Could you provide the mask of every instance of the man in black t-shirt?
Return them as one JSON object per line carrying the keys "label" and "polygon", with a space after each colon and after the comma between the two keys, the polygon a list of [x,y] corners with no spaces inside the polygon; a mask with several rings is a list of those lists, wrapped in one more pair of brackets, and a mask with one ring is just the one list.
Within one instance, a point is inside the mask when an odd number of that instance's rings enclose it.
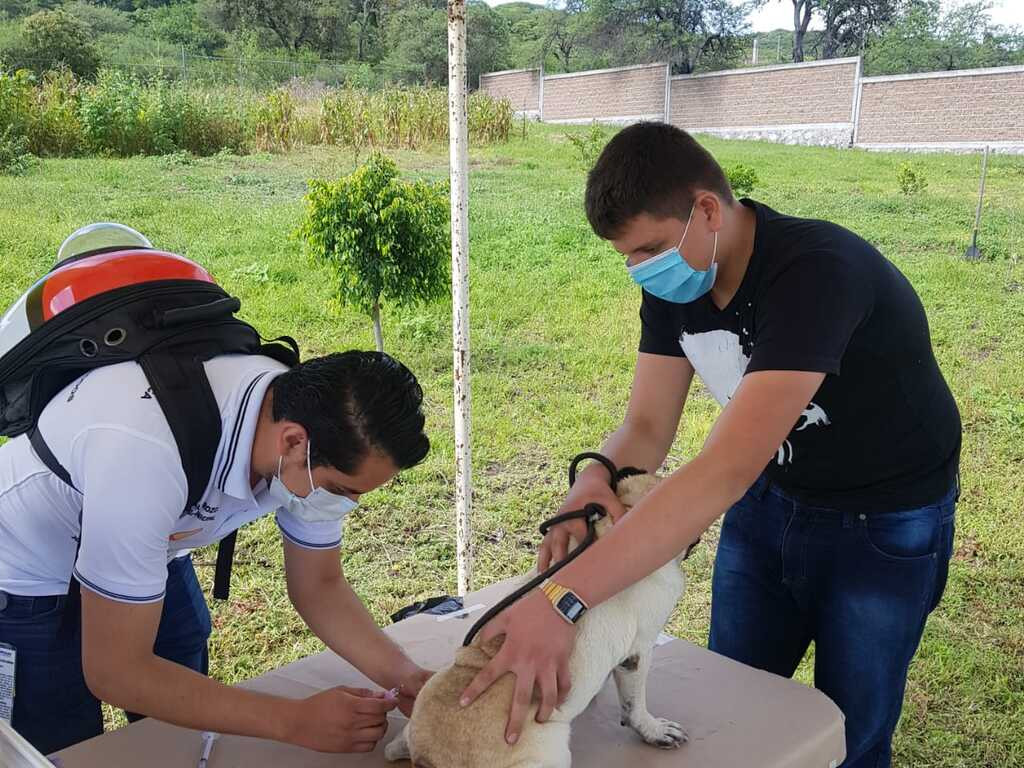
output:
{"label": "man in black t-shirt", "polygon": [[[607,145],[588,178],[585,209],[593,229],[626,256],[626,266],[642,289],[640,352],[625,422],[605,443],[603,451],[616,465],[660,469],[675,437],[694,373],[723,408],[700,453],[663,482],[606,535],[553,579],[590,607],[661,567],[725,512],[713,578],[710,648],[740,661],[790,677],[814,640],[816,685],[834,700],[846,716],[847,768],[881,768],[891,763],[891,739],[900,714],[908,667],[920,641],[925,621],[943,593],[952,543],[961,433],[958,410],[933,354],[924,308],[908,280],[868,242],[836,224],[785,216],[751,200],[735,200],[720,166],[690,135],[667,124],[643,123],[624,129]],[[545,719],[569,684],[565,667],[575,634],[541,592],[533,592],[490,622],[481,637],[507,636],[502,650],[466,691],[470,700],[508,670],[517,674],[517,692],[507,736],[516,739],[535,684],[540,689],[540,719]],[[618,517],[622,514],[603,465],[586,468],[562,506],[564,511],[597,501]],[[565,557],[569,535],[583,538],[576,522],[550,532],[541,550],[540,567]]]}

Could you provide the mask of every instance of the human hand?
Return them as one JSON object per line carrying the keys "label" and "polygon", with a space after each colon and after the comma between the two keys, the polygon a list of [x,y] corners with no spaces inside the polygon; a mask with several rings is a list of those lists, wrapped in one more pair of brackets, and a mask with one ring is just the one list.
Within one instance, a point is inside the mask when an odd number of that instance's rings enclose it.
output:
{"label": "human hand", "polygon": [[397,700],[383,692],[339,686],[295,702],[285,741],[321,752],[344,753],[371,752],[387,731],[387,713],[397,707]]}
{"label": "human hand", "polygon": [[[600,504],[608,513],[614,523],[625,514],[625,509],[608,482],[606,474],[603,469],[599,472],[589,472],[581,474],[558,510],[558,514],[581,509],[588,503]],[[568,521],[555,526],[549,530],[542,543],[538,555],[538,571],[542,572],[552,565],[564,560],[569,551],[570,537],[578,543],[583,541],[587,533],[587,525],[584,519]]]}
{"label": "human hand", "polygon": [[543,594],[534,590],[492,619],[481,631],[479,636],[483,642],[504,634],[505,641],[498,653],[475,677],[460,699],[461,706],[468,706],[506,673],[512,673],[516,680],[512,705],[506,730],[506,741],[512,745],[518,740],[529,709],[533,701],[534,687],[538,688],[540,699],[535,719],[538,723],[547,721],[555,707],[563,703],[570,689],[569,660],[575,641],[575,627],[559,617]]}
{"label": "human hand", "polygon": [[420,667],[410,660],[404,669],[400,671],[397,680],[398,709],[407,717],[411,717],[412,711],[416,698],[426,681],[435,673]]}

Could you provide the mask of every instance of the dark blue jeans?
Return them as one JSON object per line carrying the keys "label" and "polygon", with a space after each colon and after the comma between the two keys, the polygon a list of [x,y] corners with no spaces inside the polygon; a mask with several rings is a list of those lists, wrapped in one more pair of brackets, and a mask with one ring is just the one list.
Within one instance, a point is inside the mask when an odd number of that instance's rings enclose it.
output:
{"label": "dark blue jeans", "polygon": [[847,756],[842,768],[889,768],[891,761],[891,739],[901,712],[908,667],[920,641],[927,616],[937,606],[945,587],[953,539],[956,490],[929,506],[911,510],[867,515],[806,506],[792,499],[762,477],[724,517],[713,577],[710,650],[759,668],[790,678],[813,640],[815,644],[815,685],[837,704],[845,716]]}
{"label": "dark blue jeans", "polygon": [[[82,673],[80,616],[69,617],[69,624],[64,623],[67,596],[25,597],[4,594],[6,606],[0,612],[0,641],[14,646],[17,653],[13,727],[40,751],[48,754],[102,733],[103,725],[100,703],[88,689]],[[210,615],[190,558],[174,559],[168,566],[166,594],[154,649],[155,654],[204,674],[208,672],[207,641],[211,630]]]}

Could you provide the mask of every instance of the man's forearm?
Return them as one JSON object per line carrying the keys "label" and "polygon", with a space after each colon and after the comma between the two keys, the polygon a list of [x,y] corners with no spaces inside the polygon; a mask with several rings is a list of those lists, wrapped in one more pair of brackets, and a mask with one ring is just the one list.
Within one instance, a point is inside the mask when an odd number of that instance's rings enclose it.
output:
{"label": "man's forearm", "polygon": [[289,740],[297,701],[227,686],[182,666],[153,655],[132,664],[121,664],[116,672],[87,672],[89,686],[97,697],[113,705],[183,727],[283,741]]}
{"label": "man's forearm", "polygon": [[296,599],[296,608],[311,630],[330,648],[381,687],[390,689],[398,685],[409,661],[403,650],[377,626],[373,618],[342,576],[335,581],[322,585],[313,599]]}
{"label": "man's forearm", "polygon": [[[663,464],[671,446],[670,440],[667,445],[651,431],[636,423],[627,420],[605,440],[600,452],[620,468],[629,466],[644,469],[652,473],[656,472]],[[597,475],[607,480],[607,471],[601,464],[593,464],[585,468],[579,475]]]}
{"label": "man's forearm", "polygon": [[[745,491],[727,477],[713,457],[701,455],[663,482],[582,556],[565,567],[557,576],[558,582],[573,590],[590,605],[600,603],[653,572],[674,558],[701,535]],[[612,557],[617,565],[613,568],[606,567]]]}

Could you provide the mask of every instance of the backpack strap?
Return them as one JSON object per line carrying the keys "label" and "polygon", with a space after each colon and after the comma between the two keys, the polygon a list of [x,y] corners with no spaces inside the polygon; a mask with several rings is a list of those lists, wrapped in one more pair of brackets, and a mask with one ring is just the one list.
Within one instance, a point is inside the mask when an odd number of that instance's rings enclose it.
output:
{"label": "backpack strap", "polygon": [[210,480],[213,465],[222,430],[220,412],[202,362],[195,355],[175,354],[172,348],[148,352],[138,359],[171,430],[178,448],[188,485],[186,509],[190,509],[202,499]]}
{"label": "backpack strap", "polygon": [[78,490],[74,485],[68,472],[58,461],[36,425],[32,427],[29,433],[29,439],[32,447],[37,456],[44,465],[65,484],[77,491]]}
{"label": "backpack strap", "polygon": [[[202,499],[208,485],[222,431],[220,411],[200,358],[192,355],[175,354],[172,347],[145,354],[138,358],[175,438],[188,484],[186,510],[190,509]],[[215,569],[213,595],[215,599],[227,600],[230,592],[230,582],[237,532],[235,530],[219,542]]]}

